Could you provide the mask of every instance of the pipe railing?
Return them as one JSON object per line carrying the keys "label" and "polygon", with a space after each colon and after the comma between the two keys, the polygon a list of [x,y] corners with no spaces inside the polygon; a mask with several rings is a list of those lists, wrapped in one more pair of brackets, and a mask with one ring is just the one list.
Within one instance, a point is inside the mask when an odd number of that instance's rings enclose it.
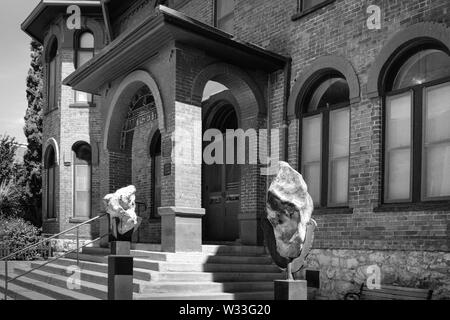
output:
{"label": "pipe railing", "polygon": [[[8,284],[13,281],[43,267],[48,264],[56,261],[63,258],[72,253],[76,251],[76,256],[77,266],[79,266],[80,261],[79,257],[80,249],[99,241],[106,237],[110,235],[110,232],[99,237],[84,244],[80,247],[79,231],[82,226],[89,224],[102,218],[108,215],[106,213],[101,215],[93,218],[80,224],[36,243],[28,246],[9,255],[5,257],[0,259],[0,260],[5,262],[5,282],[4,293],[4,300],[7,300],[8,294]],[[38,246],[51,240],[59,238],[59,237],[72,231],[76,229],[76,249],[73,249],[57,257],[29,270],[28,271],[13,278],[9,280],[8,269],[8,262],[11,258]]]}

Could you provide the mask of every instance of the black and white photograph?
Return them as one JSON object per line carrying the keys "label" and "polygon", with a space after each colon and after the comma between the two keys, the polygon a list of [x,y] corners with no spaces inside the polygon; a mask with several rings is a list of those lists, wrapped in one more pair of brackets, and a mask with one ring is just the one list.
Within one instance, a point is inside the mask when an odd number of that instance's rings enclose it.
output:
{"label": "black and white photograph", "polygon": [[158,309],[158,303],[174,302],[165,306],[168,319],[232,317],[275,319],[281,302],[297,311],[311,301],[343,301],[356,307],[366,300],[450,300],[450,0],[2,0],[0,11],[0,229],[0,307],[18,300],[145,301]]}

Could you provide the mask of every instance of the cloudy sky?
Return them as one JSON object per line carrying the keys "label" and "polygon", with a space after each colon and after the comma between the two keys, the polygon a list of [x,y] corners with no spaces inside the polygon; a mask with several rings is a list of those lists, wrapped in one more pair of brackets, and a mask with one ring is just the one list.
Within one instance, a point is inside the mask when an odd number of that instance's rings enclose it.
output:
{"label": "cloudy sky", "polygon": [[27,107],[26,92],[26,77],[28,72],[30,61],[30,53],[29,45],[31,38],[20,30],[20,25],[39,2],[39,0],[1,0],[0,17],[0,38],[1,42],[0,59],[0,135],[4,134],[8,134],[17,138],[18,142],[25,143],[26,141],[23,131],[24,122],[23,118]]}

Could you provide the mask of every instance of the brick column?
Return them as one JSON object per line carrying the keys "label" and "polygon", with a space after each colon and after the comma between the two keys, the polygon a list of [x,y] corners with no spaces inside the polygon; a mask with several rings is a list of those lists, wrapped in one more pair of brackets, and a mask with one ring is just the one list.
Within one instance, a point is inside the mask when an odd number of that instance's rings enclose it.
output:
{"label": "brick column", "polygon": [[161,236],[162,250],[166,252],[201,252],[202,236],[202,218],[205,210],[201,208],[202,140],[202,115],[200,107],[179,102],[175,102],[174,110],[169,114],[169,134],[165,134],[163,138],[163,168],[162,203],[163,207],[158,210],[162,218]]}

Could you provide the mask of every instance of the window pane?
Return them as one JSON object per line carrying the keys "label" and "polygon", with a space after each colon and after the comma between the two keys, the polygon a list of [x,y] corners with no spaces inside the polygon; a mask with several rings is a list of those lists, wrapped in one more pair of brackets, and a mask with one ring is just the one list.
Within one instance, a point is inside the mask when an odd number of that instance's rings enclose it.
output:
{"label": "window pane", "polygon": [[86,165],[76,165],[75,168],[75,217],[90,217],[90,184],[91,186],[90,177],[90,166]]}
{"label": "window pane", "polygon": [[426,90],[424,118],[425,126],[425,135],[424,139],[425,145],[424,154],[425,182],[425,197],[429,198],[434,197],[446,197],[450,196],[450,106],[450,83],[429,88]]}
{"label": "window pane", "polygon": [[395,79],[393,86],[393,90],[410,87],[411,86],[423,84],[435,80],[441,79],[450,76],[450,56],[446,53],[439,50],[432,49],[428,50],[424,50],[414,55],[407,60],[407,62],[402,65]]}
{"label": "window pane", "polygon": [[218,28],[228,33],[233,34],[234,32],[234,17],[235,16],[231,15],[225,18],[218,20]]}
{"label": "window pane", "polygon": [[303,163],[313,162],[321,160],[321,149],[322,127],[322,116],[315,116],[317,117],[304,118],[303,121],[302,147],[302,159]]}
{"label": "window pane", "polygon": [[55,201],[54,203],[55,195],[55,187],[54,183],[55,179],[55,167],[50,167],[47,172],[48,176],[47,197],[47,217],[50,218],[54,218],[55,216]]}
{"label": "window pane", "polygon": [[388,154],[387,165],[388,163],[388,183],[387,196],[388,200],[408,200],[410,197],[410,183],[411,169],[411,151],[408,147],[407,149],[401,149],[390,151]]}
{"label": "window pane", "polygon": [[329,175],[330,195],[330,201],[332,205],[345,205],[348,201],[348,169],[349,147],[349,118],[350,114],[349,109],[344,109],[330,112],[330,171]]}
{"label": "window pane", "polygon": [[299,0],[303,2],[303,6],[302,10],[305,10],[313,7],[322,3],[326,1],[327,0]]}
{"label": "window pane", "polygon": [[425,152],[426,152],[426,189],[425,194],[427,198],[436,197],[446,197],[450,196],[450,143],[439,145],[426,148]]}
{"label": "window pane", "polygon": [[92,51],[79,51],[78,54],[77,67],[80,67],[92,59],[93,57],[94,56]]}
{"label": "window pane", "polygon": [[330,185],[330,204],[335,205],[344,205],[348,203],[348,165],[349,167],[348,156],[342,159],[332,160],[330,164],[330,179],[329,183]]}
{"label": "window pane", "polygon": [[217,18],[219,19],[233,12],[234,8],[234,0],[217,0]]}
{"label": "window pane", "polygon": [[411,99],[412,95],[409,91],[407,94],[388,98],[386,105],[386,164],[385,168],[386,172],[386,197],[388,201],[399,200],[408,200],[410,196],[411,166]]}
{"label": "window pane", "polygon": [[92,94],[87,93],[78,91],[75,92],[76,98],[76,102],[92,102]]}
{"label": "window pane", "polygon": [[316,117],[304,118],[303,121],[302,146],[302,162],[303,174],[308,187],[309,192],[314,201],[315,204],[319,204],[321,200],[320,194],[321,176],[321,151],[322,147],[321,143],[322,137],[322,116],[314,116]]}
{"label": "window pane", "polygon": [[308,192],[312,198],[316,206],[320,205],[321,197],[320,189],[321,187],[321,165],[319,161],[315,163],[311,163],[303,165],[303,175],[304,179],[307,184],[308,188]]}
{"label": "window pane", "polygon": [[82,34],[79,39],[79,48],[90,49],[94,48],[94,38],[93,34],[89,32],[86,32]]}

